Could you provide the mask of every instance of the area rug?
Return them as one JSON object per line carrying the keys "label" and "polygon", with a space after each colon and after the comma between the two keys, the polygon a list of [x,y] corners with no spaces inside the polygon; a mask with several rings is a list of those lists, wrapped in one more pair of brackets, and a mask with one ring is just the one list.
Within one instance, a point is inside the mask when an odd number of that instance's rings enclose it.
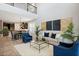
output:
{"label": "area rug", "polygon": [[34,47],[31,46],[30,48],[30,43],[26,43],[26,45],[24,42],[23,44],[19,44],[14,46],[18,52],[21,56],[52,56],[53,54],[53,46],[51,45],[48,47],[46,47],[40,50],[40,54],[39,51],[39,50],[34,48]]}

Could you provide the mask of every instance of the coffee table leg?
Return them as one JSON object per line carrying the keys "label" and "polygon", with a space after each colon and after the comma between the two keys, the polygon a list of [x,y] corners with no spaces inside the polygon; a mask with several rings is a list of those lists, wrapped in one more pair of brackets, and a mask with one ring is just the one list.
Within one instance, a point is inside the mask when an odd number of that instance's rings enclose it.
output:
{"label": "coffee table leg", "polygon": [[30,43],[30,48],[31,46],[31,41]]}
{"label": "coffee table leg", "polygon": [[40,52],[40,44],[39,46],[39,54]]}
{"label": "coffee table leg", "polygon": [[47,43],[48,45],[48,49],[49,47],[49,41]]}

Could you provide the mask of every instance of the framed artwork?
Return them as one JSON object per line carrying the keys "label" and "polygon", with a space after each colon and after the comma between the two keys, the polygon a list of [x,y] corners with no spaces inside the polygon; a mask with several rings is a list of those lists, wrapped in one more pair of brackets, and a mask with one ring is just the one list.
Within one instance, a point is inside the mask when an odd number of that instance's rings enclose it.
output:
{"label": "framed artwork", "polygon": [[20,25],[21,29],[28,29],[28,23],[21,23]]}

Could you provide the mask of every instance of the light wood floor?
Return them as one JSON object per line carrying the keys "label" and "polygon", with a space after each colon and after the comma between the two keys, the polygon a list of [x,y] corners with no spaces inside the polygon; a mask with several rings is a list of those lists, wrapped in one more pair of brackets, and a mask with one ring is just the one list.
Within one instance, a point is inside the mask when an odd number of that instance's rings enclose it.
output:
{"label": "light wood floor", "polygon": [[14,47],[14,45],[21,44],[23,42],[20,40],[13,40],[8,37],[0,37],[0,56],[20,56],[20,54],[18,53]]}

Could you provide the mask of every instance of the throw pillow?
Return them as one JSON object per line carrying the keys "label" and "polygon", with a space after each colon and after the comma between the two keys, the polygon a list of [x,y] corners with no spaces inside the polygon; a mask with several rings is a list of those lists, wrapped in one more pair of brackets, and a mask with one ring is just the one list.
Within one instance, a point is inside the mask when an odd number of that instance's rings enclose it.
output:
{"label": "throw pillow", "polygon": [[51,38],[55,39],[56,35],[57,34],[52,33],[51,36]]}
{"label": "throw pillow", "polygon": [[46,33],[45,31],[44,36],[45,37],[49,37],[49,33]]}

